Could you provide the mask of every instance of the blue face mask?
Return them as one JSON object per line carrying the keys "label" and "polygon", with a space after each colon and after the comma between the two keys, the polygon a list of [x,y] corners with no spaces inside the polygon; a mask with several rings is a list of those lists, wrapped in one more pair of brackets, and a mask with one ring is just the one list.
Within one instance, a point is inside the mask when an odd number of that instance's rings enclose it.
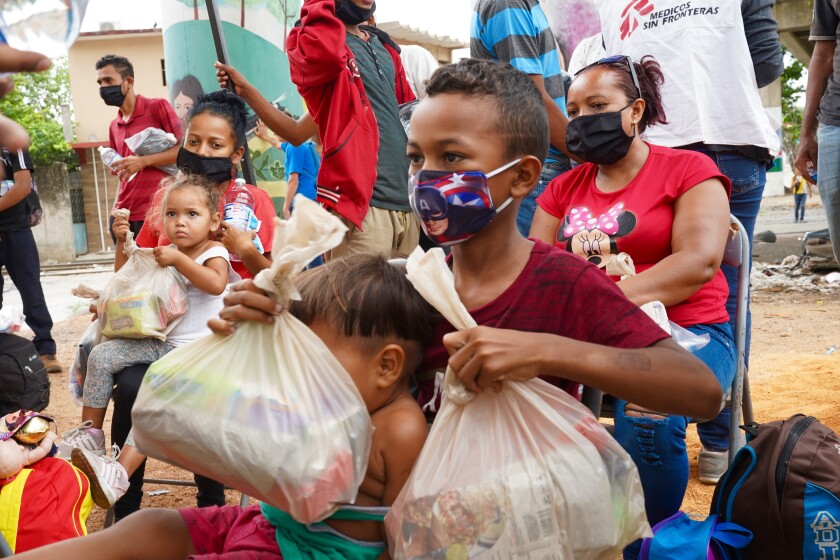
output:
{"label": "blue face mask", "polygon": [[522,161],[517,159],[487,174],[480,171],[451,172],[420,170],[409,179],[409,200],[413,211],[418,218],[426,235],[436,244],[444,246],[453,245],[468,240],[484,228],[503,210],[514,200],[510,197],[496,209],[494,205],[487,180]]}

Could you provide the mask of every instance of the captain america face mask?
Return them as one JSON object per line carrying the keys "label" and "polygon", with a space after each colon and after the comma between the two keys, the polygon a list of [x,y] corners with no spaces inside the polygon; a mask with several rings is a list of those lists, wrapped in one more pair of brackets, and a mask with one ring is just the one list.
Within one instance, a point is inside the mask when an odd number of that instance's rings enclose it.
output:
{"label": "captain america face mask", "polygon": [[487,180],[522,161],[517,159],[485,175],[482,171],[453,172],[424,170],[419,171],[410,178],[408,188],[410,203],[413,211],[418,218],[426,235],[437,245],[448,246],[466,241],[484,228],[506,207],[514,200],[510,197],[496,209],[493,202]]}

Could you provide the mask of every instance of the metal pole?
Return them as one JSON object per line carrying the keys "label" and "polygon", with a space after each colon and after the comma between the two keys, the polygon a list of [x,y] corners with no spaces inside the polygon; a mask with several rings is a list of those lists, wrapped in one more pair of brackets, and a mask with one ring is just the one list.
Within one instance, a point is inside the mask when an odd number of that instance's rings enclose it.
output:
{"label": "metal pole", "polygon": [[[217,55],[217,60],[223,64],[229,63],[225,40],[222,30],[218,7],[215,0],[206,0],[207,11]],[[242,170],[244,178],[249,185],[256,185],[255,177],[253,172],[249,150],[246,140],[244,156],[241,163]],[[234,91],[234,86],[229,79],[227,89]]]}
{"label": "metal pole", "polygon": [[[103,176],[104,192],[104,197],[105,207],[110,209],[111,208],[109,204],[108,195],[108,179],[107,166],[103,165],[102,172]],[[119,191],[119,186],[118,189]],[[110,217],[110,212],[109,215]]]}
{"label": "metal pole", "polygon": [[97,211],[102,252],[106,252],[105,239],[103,231],[102,216],[97,172],[96,163],[96,156],[94,148],[91,146],[91,156],[93,168],[93,174],[95,185],[95,190]]}

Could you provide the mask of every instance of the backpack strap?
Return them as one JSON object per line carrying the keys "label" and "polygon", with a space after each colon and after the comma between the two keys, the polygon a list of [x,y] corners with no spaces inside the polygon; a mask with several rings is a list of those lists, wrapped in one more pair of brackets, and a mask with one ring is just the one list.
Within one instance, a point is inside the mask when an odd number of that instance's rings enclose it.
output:
{"label": "backpack strap", "polygon": [[[721,518],[726,520],[731,519],[733,503],[735,497],[749,476],[755,469],[757,462],[757,455],[755,449],[748,444],[739,450],[732,464],[727,471],[720,483],[720,489],[716,512]],[[747,463],[742,474],[736,478],[733,474],[742,463]]]}

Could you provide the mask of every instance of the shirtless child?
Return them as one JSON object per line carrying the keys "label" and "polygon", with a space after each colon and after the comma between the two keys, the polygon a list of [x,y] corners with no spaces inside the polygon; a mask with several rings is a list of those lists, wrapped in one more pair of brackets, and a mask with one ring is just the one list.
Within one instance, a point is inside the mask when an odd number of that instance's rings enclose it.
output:
{"label": "shirtless child", "polygon": [[[354,505],[344,507],[323,523],[308,527],[298,523],[285,513],[265,504],[243,508],[232,506],[179,510],[145,509],[100,532],[39,549],[18,556],[22,559],[176,560],[225,557],[279,559],[285,549],[293,557],[313,557],[311,551],[352,559],[388,558],[382,519],[405,483],[427,436],[427,425],[419,406],[409,392],[408,381],[421,359],[424,347],[432,336],[434,313],[398,269],[376,256],[356,256],[339,259],[300,275],[298,284],[303,300],[291,303],[290,311],[307,325],[324,341],[353,379],[364,400],[375,428],[367,473]],[[226,321],[224,317],[210,322],[215,332],[233,332],[235,325]],[[237,291],[248,291],[251,280],[236,286]]]}

